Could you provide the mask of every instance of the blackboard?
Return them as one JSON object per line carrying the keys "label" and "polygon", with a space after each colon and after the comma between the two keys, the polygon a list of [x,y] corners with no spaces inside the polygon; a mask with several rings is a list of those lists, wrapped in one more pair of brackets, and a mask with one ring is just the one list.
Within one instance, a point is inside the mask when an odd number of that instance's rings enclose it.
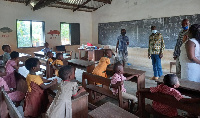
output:
{"label": "blackboard", "polygon": [[179,33],[182,30],[181,25],[182,20],[186,18],[190,20],[190,24],[200,24],[200,14],[195,14],[197,15],[192,15],[176,16],[168,17],[156,18],[139,20],[125,21],[118,22],[100,23],[98,25],[98,43],[104,45],[111,45],[115,46],[117,42],[117,38],[120,34],[122,28],[126,29],[126,36],[130,37],[129,38],[129,46],[131,47],[135,47],[148,48],[149,35],[151,34],[151,26],[154,25],[157,27],[158,32],[160,32],[163,36],[165,44],[166,49],[174,49]]}

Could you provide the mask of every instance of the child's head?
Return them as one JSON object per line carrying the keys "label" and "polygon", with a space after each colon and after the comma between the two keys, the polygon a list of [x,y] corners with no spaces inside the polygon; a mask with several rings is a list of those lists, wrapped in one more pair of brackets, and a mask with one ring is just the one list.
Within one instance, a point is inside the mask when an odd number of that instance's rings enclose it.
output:
{"label": "child's head", "polygon": [[115,73],[122,74],[124,73],[123,66],[120,62],[116,62],[118,63],[115,63],[113,69]]}
{"label": "child's head", "polygon": [[4,75],[5,75],[5,67],[4,66],[0,66],[0,77]]}
{"label": "child's head", "polygon": [[61,60],[63,60],[63,54],[61,53],[57,53],[56,55],[56,59]]}
{"label": "child's head", "polygon": [[165,85],[166,85],[172,88],[178,88],[180,85],[178,78],[175,74],[169,74],[165,75],[163,80]]}
{"label": "child's head", "polygon": [[189,38],[195,38],[199,43],[200,45],[200,25],[198,24],[194,24],[190,26],[192,27],[189,28],[189,35],[188,33]]}
{"label": "child's head", "polygon": [[48,42],[45,42],[45,46],[47,49],[49,45]]}
{"label": "child's head", "polygon": [[67,66],[63,66],[62,69],[61,67],[58,73],[60,78],[64,81],[66,80],[70,80],[69,81],[74,79],[75,77],[74,68],[72,66],[68,65]]}
{"label": "child's head", "polygon": [[17,59],[19,57],[19,53],[15,51],[11,52],[10,55],[11,59]]}
{"label": "child's head", "polygon": [[10,53],[11,51],[10,45],[3,45],[2,48],[3,51],[6,52]]}
{"label": "child's head", "polygon": [[53,53],[51,52],[47,52],[47,56],[50,58],[54,57],[53,56]]}
{"label": "child's head", "polygon": [[27,70],[31,71],[36,72],[40,70],[40,63],[39,59],[35,58],[30,58],[25,61],[25,66]]}
{"label": "child's head", "polygon": [[108,58],[111,58],[112,56],[112,51],[110,50],[106,50],[105,53]]}

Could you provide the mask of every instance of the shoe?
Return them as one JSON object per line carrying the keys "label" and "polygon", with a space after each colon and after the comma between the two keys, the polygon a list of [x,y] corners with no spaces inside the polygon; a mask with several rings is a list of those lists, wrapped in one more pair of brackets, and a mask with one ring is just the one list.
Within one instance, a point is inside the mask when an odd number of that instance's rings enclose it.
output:
{"label": "shoe", "polygon": [[159,78],[160,77],[155,77],[155,80],[158,80]]}
{"label": "shoe", "polygon": [[150,78],[152,80],[158,80],[159,78],[160,77],[156,77],[152,76],[154,77]]}
{"label": "shoe", "polygon": [[150,77],[150,80],[155,80],[155,79],[154,75],[151,79]]}

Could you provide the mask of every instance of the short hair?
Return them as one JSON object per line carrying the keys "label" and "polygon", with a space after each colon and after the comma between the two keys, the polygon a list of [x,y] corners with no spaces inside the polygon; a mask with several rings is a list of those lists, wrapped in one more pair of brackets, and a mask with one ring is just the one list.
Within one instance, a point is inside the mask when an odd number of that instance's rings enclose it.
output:
{"label": "short hair", "polygon": [[68,65],[64,66],[60,68],[58,73],[60,78],[63,80],[65,80],[70,79],[68,77],[73,74],[73,72],[74,68],[72,66]]}
{"label": "short hair", "polygon": [[25,65],[26,69],[30,71],[33,67],[36,67],[39,61],[39,59],[35,58],[30,58],[25,61]]}
{"label": "short hair", "polygon": [[185,21],[190,21],[188,19],[184,19],[183,18],[182,23]]}
{"label": "short hair", "polygon": [[126,29],[122,29],[121,28],[121,32],[124,30],[126,31]]}
{"label": "short hair", "polygon": [[0,66],[0,73],[5,73],[5,67],[4,66]]}
{"label": "short hair", "polygon": [[59,56],[64,55],[61,53],[57,53],[56,55],[56,59],[58,59]]}
{"label": "short hair", "polygon": [[193,35],[192,36],[191,38],[195,38],[199,43],[200,45],[200,25],[198,24],[194,24],[190,26],[192,27],[189,28],[189,32]]}
{"label": "short hair", "polygon": [[163,81],[165,86],[166,85],[170,87],[173,87],[176,83],[177,85],[178,79],[176,78],[179,78],[175,75],[177,74],[167,74],[166,76],[165,74]]}
{"label": "short hair", "polygon": [[119,61],[114,64],[113,69],[115,73],[118,72],[119,66],[123,66],[122,67],[124,66],[119,62],[121,61]]}
{"label": "short hair", "polygon": [[19,52],[14,51],[10,53],[11,60],[12,59],[16,59],[15,58],[19,57]]}
{"label": "short hair", "polygon": [[156,28],[156,26],[151,26],[151,29]]}
{"label": "short hair", "polygon": [[4,50],[7,46],[11,47],[9,46],[11,45],[7,45],[8,44],[2,46],[2,48],[3,52]]}

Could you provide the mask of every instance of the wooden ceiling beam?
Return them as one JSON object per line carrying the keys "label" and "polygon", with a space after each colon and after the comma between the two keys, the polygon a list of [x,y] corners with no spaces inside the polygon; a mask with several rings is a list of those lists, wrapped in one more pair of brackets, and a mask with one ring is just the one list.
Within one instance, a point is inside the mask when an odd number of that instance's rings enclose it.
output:
{"label": "wooden ceiling beam", "polygon": [[[53,7],[65,9],[73,9],[71,8],[63,7],[52,5],[48,7]],[[82,11],[89,12],[93,12],[91,11],[90,11],[78,9],[77,11]]]}
{"label": "wooden ceiling beam", "polygon": [[[66,3],[60,2],[56,2],[56,4],[58,4],[68,6],[72,6],[77,8],[79,6],[75,4]],[[99,8],[97,8],[85,6],[80,7],[83,8],[92,9],[95,10]]]}
{"label": "wooden ceiling beam", "polygon": [[92,1],[102,2],[106,4],[111,4],[111,0],[94,0]]}
{"label": "wooden ceiling beam", "polygon": [[33,7],[33,11],[34,11],[47,6],[55,2],[59,1],[61,0],[41,0]]}
{"label": "wooden ceiling beam", "polygon": [[77,5],[79,6],[72,11],[75,11],[87,4],[87,3],[91,1],[92,0],[88,0],[86,1],[81,5]]}
{"label": "wooden ceiling beam", "polygon": [[30,4],[31,0],[27,0],[26,2],[26,6]]}

